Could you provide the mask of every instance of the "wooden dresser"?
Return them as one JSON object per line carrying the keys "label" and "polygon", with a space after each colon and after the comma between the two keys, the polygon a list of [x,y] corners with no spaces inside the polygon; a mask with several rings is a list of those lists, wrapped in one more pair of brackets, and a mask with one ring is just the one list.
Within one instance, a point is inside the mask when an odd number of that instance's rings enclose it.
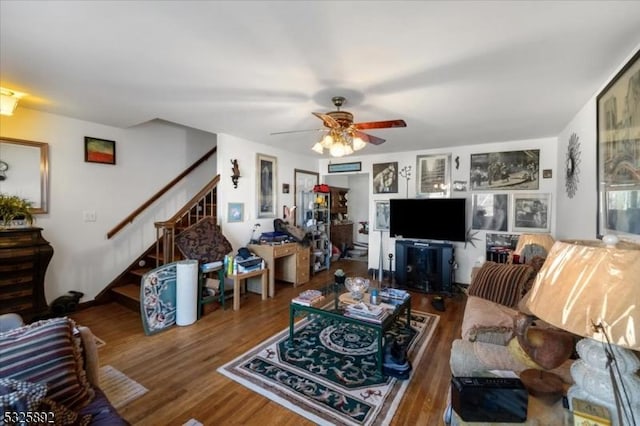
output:
{"label": "wooden dresser", "polygon": [[0,314],[14,312],[20,314],[27,322],[47,311],[48,307],[46,301],[44,290],[44,283],[46,270],[53,255],[53,248],[41,235],[42,228],[31,227],[27,228],[0,229]]}

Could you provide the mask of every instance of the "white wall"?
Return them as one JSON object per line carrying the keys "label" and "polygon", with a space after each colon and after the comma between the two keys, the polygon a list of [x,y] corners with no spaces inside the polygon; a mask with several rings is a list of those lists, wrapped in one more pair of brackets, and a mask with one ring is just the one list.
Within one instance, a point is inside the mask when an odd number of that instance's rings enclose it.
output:
{"label": "white wall", "polygon": [[[260,227],[257,231],[255,237],[259,237],[260,233],[273,231],[273,222],[275,218],[257,219],[257,199],[256,154],[260,153],[275,157],[277,161],[277,177],[276,181],[277,197],[277,217],[282,218],[284,205],[290,208],[295,204],[294,189],[294,168],[312,171],[317,171],[317,161],[312,155],[306,156],[293,154],[288,151],[276,149],[270,146],[250,141],[226,134],[218,134],[218,166],[221,176],[218,194],[218,209],[221,228],[235,250],[244,246],[249,242],[254,225],[259,223]],[[244,221],[228,223],[228,205],[230,203],[244,203]],[[238,182],[238,188],[234,188],[231,179],[231,162],[237,158],[241,176]],[[282,192],[282,183],[288,183],[290,187],[288,195]],[[294,222],[291,217],[290,223]]]}
{"label": "white wall", "polygon": [[[408,183],[408,198],[416,197],[416,163],[418,155],[448,153],[452,153],[452,166],[451,181],[458,180],[469,181],[470,154],[521,150],[540,149],[540,185],[537,191],[495,191],[502,193],[551,193],[551,234],[555,235],[555,219],[556,215],[555,200],[556,181],[559,172],[556,167],[556,137],[547,138],[461,146],[446,150],[434,150],[414,151],[380,155],[353,156],[339,161],[326,159],[321,160],[320,170],[322,174],[326,174],[327,166],[330,161],[335,163],[357,161],[362,161],[362,170],[360,174],[369,173],[368,188],[369,195],[368,218],[370,224],[374,223],[373,211],[376,200],[386,200],[392,198],[405,198],[407,191],[406,179],[399,177],[398,194],[373,194],[372,164],[391,162],[397,161],[399,170],[408,165],[412,167],[411,178]],[[454,243],[458,268],[455,278],[456,282],[469,283],[471,271],[477,259],[485,256],[486,231],[477,231],[475,247],[470,244]],[[369,268],[377,270],[379,265],[379,256],[381,244],[380,232],[374,231],[371,224],[369,238]],[[389,233],[383,233],[382,242],[383,263],[384,269],[389,270],[388,253],[393,254],[395,260],[395,238],[389,238]],[[471,223],[471,204],[472,192],[452,192],[452,197],[458,198],[467,197],[467,229]],[[553,169],[553,177],[549,179],[542,179],[542,169]],[[460,166],[456,171],[454,160],[458,155],[460,159]],[[350,213],[355,206],[350,204]],[[368,148],[372,151],[376,148]]]}
{"label": "white wall", "polygon": [[[216,175],[215,156],[200,167],[197,172],[179,184],[163,199],[162,204],[155,205],[110,240],[105,235],[129,214],[216,144],[216,135],[159,121],[153,121],[127,130],[40,112],[19,107],[13,117],[0,117],[0,136],[48,143],[50,174],[49,184],[50,200],[49,214],[37,216],[35,225],[43,228],[43,235],[54,247],[54,254],[45,277],[45,293],[48,302],[70,290],[77,290],[85,293],[84,301],[91,300],[146,249],[150,247],[155,238],[154,222],[168,219],[206,183]],[[84,162],[84,136],[89,136],[116,141],[116,166]],[[83,211],[95,211],[96,222],[83,222]]]}
{"label": "white wall", "polygon": [[[558,137],[558,149],[557,158],[559,179],[557,181],[557,203],[559,211],[556,224],[558,239],[595,239],[597,232],[597,183],[596,179],[597,161],[597,152],[596,99],[597,95],[615,76],[622,67],[630,60],[634,53],[640,49],[640,45],[638,45],[601,86],[593,96],[560,133]],[[578,188],[574,197],[569,199],[565,190],[565,161],[569,139],[574,132],[579,137],[580,149],[580,168]],[[640,236],[625,234],[620,238],[640,242]]]}

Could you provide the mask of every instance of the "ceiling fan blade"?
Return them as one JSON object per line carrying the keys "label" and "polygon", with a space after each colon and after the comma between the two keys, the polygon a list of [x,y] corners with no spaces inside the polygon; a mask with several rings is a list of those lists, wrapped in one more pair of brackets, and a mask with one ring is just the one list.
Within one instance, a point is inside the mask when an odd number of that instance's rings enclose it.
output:
{"label": "ceiling fan blade", "polygon": [[326,127],[332,128],[336,128],[340,127],[340,124],[332,117],[326,114],[314,112],[312,112],[312,114],[321,119]]}
{"label": "ceiling fan blade", "polygon": [[269,134],[271,135],[287,134],[298,133],[319,132],[324,132],[328,130],[326,129],[310,129],[306,130],[297,130],[287,131],[275,132]]}
{"label": "ceiling fan blade", "polygon": [[356,137],[357,136],[364,141],[370,143],[374,145],[378,145],[384,143],[386,139],[384,139],[371,135],[365,133],[357,130],[354,131]]}
{"label": "ceiling fan blade", "polygon": [[405,121],[400,119],[395,120],[381,121],[359,123],[354,123],[353,127],[360,130],[375,129],[389,128],[393,128],[406,127],[407,126]]}

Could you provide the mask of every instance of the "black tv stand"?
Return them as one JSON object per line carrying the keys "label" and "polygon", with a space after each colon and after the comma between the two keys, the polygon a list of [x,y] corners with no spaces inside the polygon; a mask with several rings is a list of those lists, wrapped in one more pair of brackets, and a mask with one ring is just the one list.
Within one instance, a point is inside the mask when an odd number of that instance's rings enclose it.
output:
{"label": "black tv stand", "polygon": [[396,284],[401,287],[426,293],[442,293],[451,294],[453,290],[453,272],[455,261],[453,244],[447,243],[438,243],[425,241],[407,240],[397,240],[396,245],[396,269],[395,274]]}

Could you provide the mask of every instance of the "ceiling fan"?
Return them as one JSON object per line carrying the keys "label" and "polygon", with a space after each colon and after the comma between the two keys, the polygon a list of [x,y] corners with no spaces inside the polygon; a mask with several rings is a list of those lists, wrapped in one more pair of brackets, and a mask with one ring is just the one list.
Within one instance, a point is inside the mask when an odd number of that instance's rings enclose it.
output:
{"label": "ceiling fan", "polygon": [[313,115],[323,120],[324,128],[311,130],[276,132],[271,135],[280,134],[314,131],[328,131],[321,140],[314,145],[312,149],[322,155],[324,149],[328,149],[332,156],[340,157],[344,155],[348,155],[356,151],[365,147],[367,142],[378,146],[386,140],[363,132],[361,130],[406,127],[406,122],[400,119],[383,121],[356,123],[354,122],[352,113],[340,109],[347,100],[341,96],[334,96],[332,101],[337,110],[324,113],[312,112]]}

